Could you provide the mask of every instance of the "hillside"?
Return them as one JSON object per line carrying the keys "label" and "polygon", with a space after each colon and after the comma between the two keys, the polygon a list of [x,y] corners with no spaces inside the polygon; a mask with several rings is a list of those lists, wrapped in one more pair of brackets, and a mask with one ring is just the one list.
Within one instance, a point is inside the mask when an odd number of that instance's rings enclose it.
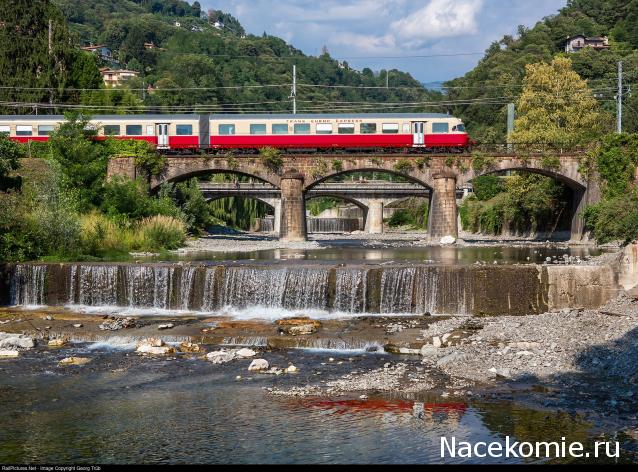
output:
{"label": "hillside", "polygon": [[[519,26],[517,37],[505,36],[499,41],[492,44],[477,67],[462,77],[445,83],[451,99],[474,100],[480,99],[498,102],[497,104],[459,106],[453,111],[464,119],[473,135],[483,141],[503,142],[505,138],[506,108],[504,103],[515,100],[520,90],[526,64],[542,61],[548,62],[556,55],[566,55],[572,59],[576,71],[588,81],[604,109],[610,112],[608,125],[611,129],[612,114],[615,110],[614,98],[616,93],[617,63],[620,59],[624,62],[626,93],[638,80],[638,0],[572,0],[555,15],[547,17],[531,28]],[[584,49],[579,52],[566,54],[564,50],[566,38],[578,34],[583,34],[587,37],[608,35],[611,49],[599,51]],[[624,128],[628,131],[638,131],[638,95],[634,94],[625,101],[625,113]]]}
{"label": "hillside", "polygon": [[[261,36],[247,35],[237,19],[221,11],[202,12],[198,2],[191,3],[175,0],[94,0],[53,0],[68,20],[70,31],[75,32],[77,45],[104,44],[112,50],[119,66],[140,72],[140,78],[127,83],[132,93],[97,92],[85,93],[81,102],[97,106],[119,106],[125,112],[140,104],[168,111],[203,104],[209,111],[251,111],[290,110],[290,87],[293,63],[298,67],[298,111],[352,111],[379,110],[375,102],[427,102],[440,99],[441,93],[426,90],[408,74],[392,70],[392,86],[410,90],[385,89],[385,71],[375,75],[370,69],[352,70],[347,63],[336,61],[326,51],[319,57],[307,56],[279,38],[265,34]],[[411,111],[414,107],[387,106],[387,111]],[[151,93],[143,93],[150,83],[154,89]],[[448,111],[439,107],[430,107],[431,111]],[[373,102],[346,105],[340,102]],[[153,43],[154,49],[145,48],[145,43]],[[273,84],[283,84],[275,87],[259,87]],[[380,87],[376,89],[361,89],[361,87]]]}

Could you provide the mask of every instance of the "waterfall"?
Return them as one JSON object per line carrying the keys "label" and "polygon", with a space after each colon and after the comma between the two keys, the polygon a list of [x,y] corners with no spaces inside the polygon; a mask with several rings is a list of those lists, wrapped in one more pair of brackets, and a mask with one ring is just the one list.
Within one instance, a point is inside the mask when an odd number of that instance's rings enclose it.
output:
{"label": "waterfall", "polygon": [[[272,265],[246,265],[222,264],[215,266],[180,264],[104,264],[86,263],[64,264],[18,264],[10,268],[10,304],[19,306],[72,305],[157,311],[176,310],[209,313],[228,309],[232,312],[244,310],[247,316],[277,316],[281,313],[317,315],[332,313],[434,314],[517,313],[532,309],[546,309],[537,300],[543,300],[543,288],[536,268],[491,268],[467,266],[437,266],[421,264],[391,265],[345,265],[313,264],[304,262]],[[267,312],[250,308],[272,309]]]}
{"label": "waterfall", "polygon": [[416,272],[416,268],[388,268],[383,271],[381,279],[380,300],[380,307],[381,313],[412,313],[412,301],[414,289],[414,283]]}
{"label": "waterfall", "polygon": [[338,268],[336,271],[335,293],[334,310],[349,313],[359,313],[366,311],[367,289],[367,271],[363,269],[358,269]]}
{"label": "waterfall", "polygon": [[356,218],[307,218],[307,224],[308,232],[313,233],[341,233],[357,231],[361,229],[360,219]]}
{"label": "waterfall", "polygon": [[17,265],[13,271],[10,289],[10,302],[12,305],[35,306],[45,305],[45,288],[48,269],[48,265]]}

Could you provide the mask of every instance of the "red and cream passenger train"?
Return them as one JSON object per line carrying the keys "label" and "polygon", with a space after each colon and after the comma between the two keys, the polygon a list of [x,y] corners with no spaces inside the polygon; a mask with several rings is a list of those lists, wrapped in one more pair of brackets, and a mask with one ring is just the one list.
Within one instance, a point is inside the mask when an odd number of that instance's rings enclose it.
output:
{"label": "red and cream passenger train", "polygon": [[[245,114],[239,115],[221,114],[201,114],[113,115],[93,116],[90,122],[101,138],[108,137],[119,139],[145,140],[166,151],[238,149],[248,150],[269,147],[285,149],[355,149],[382,148],[387,150],[398,149],[413,149],[417,151],[465,150],[469,147],[470,141],[462,121],[449,115],[441,114],[395,114]],[[50,115],[32,116],[17,115],[13,116],[0,116],[0,132],[19,142],[46,141],[48,137],[64,120],[63,116]]]}

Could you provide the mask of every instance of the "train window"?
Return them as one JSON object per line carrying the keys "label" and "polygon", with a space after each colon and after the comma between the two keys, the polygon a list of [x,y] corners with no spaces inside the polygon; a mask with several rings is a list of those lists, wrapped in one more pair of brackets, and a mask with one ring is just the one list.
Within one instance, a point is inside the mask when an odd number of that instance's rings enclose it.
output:
{"label": "train window", "polygon": [[38,135],[41,136],[47,136],[51,134],[54,130],[54,126],[52,125],[39,125],[38,128]]}
{"label": "train window", "polygon": [[16,128],[16,135],[19,136],[31,136],[33,131],[32,126],[28,125],[17,125]]}
{"label": "train window", "polygon": [[329,123],[320,123],[316,125],[316,134],[332,134],[333,132],[333,125]]}
{"label": "train window", "polygon": [[355,130],[355,125],[352,123],[346,123],[344,124],[339,124],[338,127],[338,133],[341,134],[354,134]]}
{"label": "train window", "polygon": [[399,132],[399,125],[396,123],[383,123],[382,126],[382,133],[387,134],[398,134]]}
{"label": "train window", "polygon": [[462,124],[458,124],[452,128],[452,131],[461,132],[465,132],[465,126]]}
{"label": "train window", "polygon": [[218,127],[219,135],[234,135],[235,133],[235,125],[233,124],[220,124]]}
{"label": "train window", "polygon": [[146,135],[151,136],[155,134],[155,126],[153,125],[146,125]]}
{"label": "train window", "polygon": [[105,137],[106,136],[115,136],[120,135],[121,131],[121,129],[120,125],[104,125],[103,129]]}
{"label": "train window", "polygon": [[362,134],[375,134],[377,131],[377,124],[375,123],[361,123],[360,128],[361,135]]}
{"label": "train window", "polygon": [[131,136],[141,136],[143,132],[143,130],[142,125],[126,125],[126,135]]}
{"label": "train window", "polygon": [[181,136],[189,136],[193,134],[193,126],[189,124],[177,124],[176,127],[176,135]]}
{"label": "train window", "polygon": [[432,132],[435,133],[448,133],[449,131],[449,123],[432,123]]}
{"label": "train window", "polygon": [[250,134],[253,135],[260,135],[265,134],[267,133],[267,129],[266,124],[250,124]]}
{"label": "train window", "polygon": [[272,134],[275,135],[287,135],[289,130],[287,124],[273,124],[272,127]]}
{"label": "train window", "polygon": [[10,134],[10,126],[8,125],[0,125],[0,134],[2,134],[6,135]]}
{"label": "train window", "polygon": [[294,124],[294,134],[310,134],[311,132],[310,124],[296,123],[298,124]]}

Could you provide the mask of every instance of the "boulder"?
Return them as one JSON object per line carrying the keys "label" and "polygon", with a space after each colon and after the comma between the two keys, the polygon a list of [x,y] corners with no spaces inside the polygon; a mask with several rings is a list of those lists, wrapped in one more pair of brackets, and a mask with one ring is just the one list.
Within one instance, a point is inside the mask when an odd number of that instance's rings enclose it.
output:
{"label": "boulder", "polygon": [[63,358],[60,362],[59,360],[59,365],[63,366],[72,366],[70,365],[77,366],[84,365],[90,362],[91,360],[90,358],[74,357]]}
{"label": "boulder", "polygon": [[142,354],[155,355],[164,355],[173,354],[177,351],[173,347],[165,345],[161,339],[151,338],[142,341],[138,344],[137,348],[137,352]]}
{"label": "boulder", "polygon": [[169,323],[165,324],[160,324],[158,327],[159,330],[164,330],[171,329],[175,326],[173,325],[175,324]]}
{"label": "boulder", "polygon": [[67,342],[67,340],[63,338],[55,338],[57,339],[52,339],[48,341],[48,346],[51,347],[60,347],[64,346]]}
{"label": "boulder", "polygon": [[251,349],[247,348],[243,348],[236,351],[235,355],[239,358],[245,359],[254,357],[257,353],[257,352]]}
{"label": "boulder", "polygon": [[229,362],[235,359],[235,351],[225,351],[221,350],[219,351],[215,351],[211,352],[206,355],[206,359],[214,364],[221,364]]}
{"label": "boulder", "polygon": [[435,336],[432,341],[432,345],[437,348],[440,348],[442,345],[442,341],[440,337],[436,336]]}
{"label": "boulder", "polygon": [[289,367],[285,369],[285,372],[288,373],[295,373],[299,371],[299,370],[296,366],[292,365],[289,366]]}
{"label": "boulder", "polygon": [[437,348],[433,346],[429,345],[425,345],[421,348],[420,353],[420,355],[424,357],[431,357],[438,356],[439,352],[444,352],[442,351],[441,351]]}
{"label": "boulder", "polygon": [[254,359],[251,363],[248,368],[248,371],[261,371],[268,370],[269,368],[269,364],[267,360],[263,359]]}
{"label": "boulder", "polygon": [[36,345],[34,339],[28,336],[24,335],[9,333],[0,333],[0,349],[9,350],[27,350],[32,348]]}
{"label": "boulder", "polygon": [[19,356],[19,351],[15,350],[11,350],[1,349],[0,352],[0,358],[15,358]]}
{"label": "boulder", "polygon": [[466,359],[467,355],[460,352],[455,351],[443,357],[437,361],[437,366],[441,367],[451,363],[456,363],[464,361]]}
{"label": "boulder", "polygon": [[189,353],[197,353],[202,351],[202,347],[198,344],[187,342],[182,342],[180,345],[180,349],[182,352]]}
{"label": "boulder", "polygon": [[450,235],[441,237],[440,244],[445,245],[451,245],[456,243],[456,238]]}
{"label": "boulder", "polygon": [[301,335],[308,335],[316,332],[321,325],[318,321],[303,317],[298,318],[289,318],[276,321],[280,332],[294,336]]}

